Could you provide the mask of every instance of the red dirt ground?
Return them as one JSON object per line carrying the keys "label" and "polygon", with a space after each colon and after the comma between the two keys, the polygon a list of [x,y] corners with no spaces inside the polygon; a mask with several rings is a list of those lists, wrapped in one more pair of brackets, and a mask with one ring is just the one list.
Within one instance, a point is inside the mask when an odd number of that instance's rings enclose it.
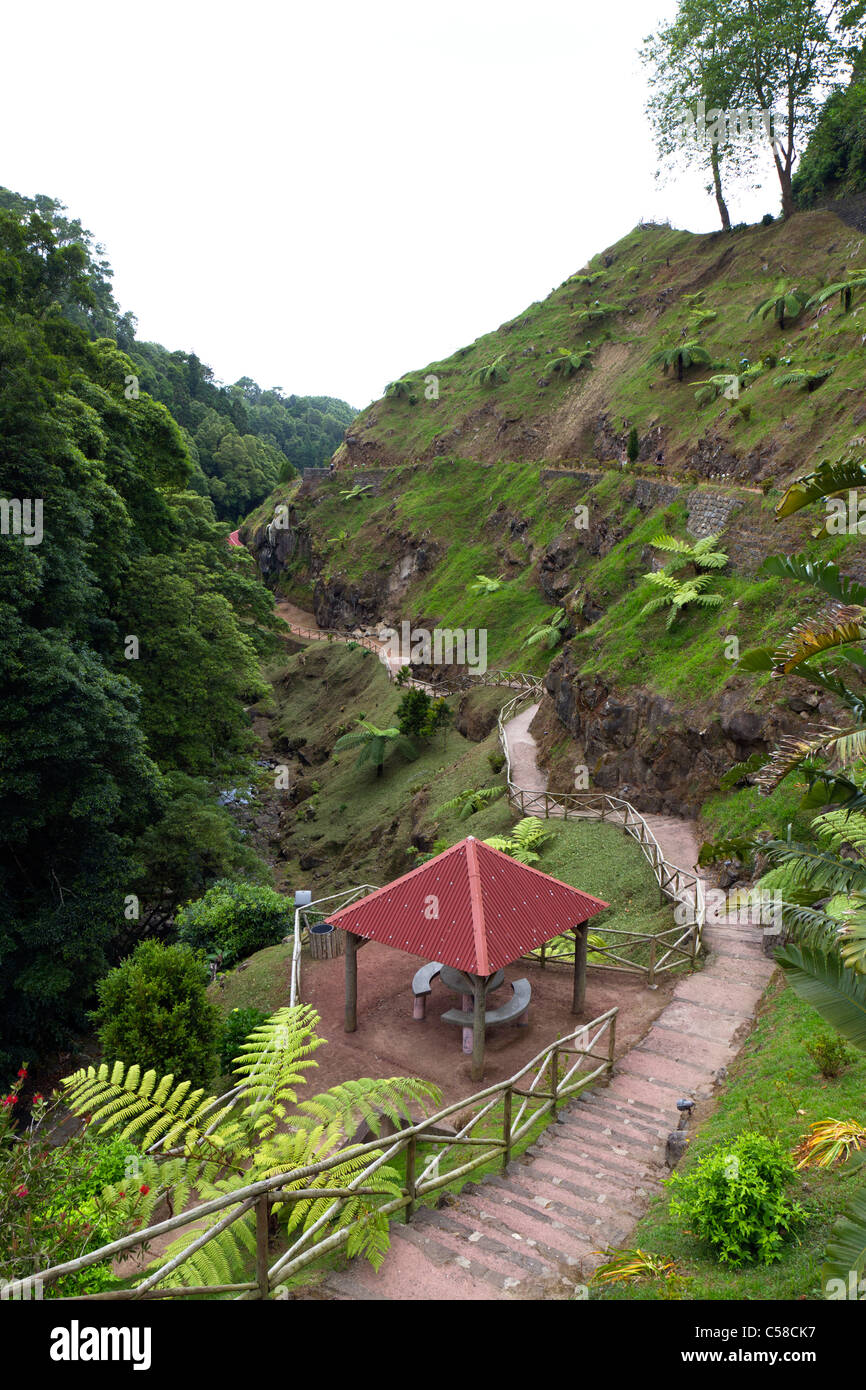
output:
{"label": "red dirt ground", "polygon": [[553,966],[524,961],[507,968],[505,987],[489,996],[492,1008],[510,998],[509,982],[524,976],[531,981],[532,997],[527,1028],[511,1024],[488,1029],[484,1082],[471,1082],[471,1058],[461,1052],[462,1029],[440,1021],[442,1012],[460,1005],[460,999],[437,979],[427,1000],[427,1019],[414,1021],[411,979],[424,960],[371,941],[358,954],[358,1029],[353,1035],[344,1032],[344,958],[318,961],[304,956],[300,995],[322,1015],[318,1033],[329,1042],[314,1054],[319,1068],[309,1074],[308,1089],[310,1095],[349,1078],[413,1075],[433,1082],[440,1087],[446,1105],[512,1074],[550,1043],[617,1005],[620,1009],[616,1027],[616,1056],[620,1056],[640,1040],[668,1001],[673,987],[669,977],[653,991],[641,979],[617,972],[588,968],[587,1006],[581,1019],[571,1014],[572,972],[568,965]]}

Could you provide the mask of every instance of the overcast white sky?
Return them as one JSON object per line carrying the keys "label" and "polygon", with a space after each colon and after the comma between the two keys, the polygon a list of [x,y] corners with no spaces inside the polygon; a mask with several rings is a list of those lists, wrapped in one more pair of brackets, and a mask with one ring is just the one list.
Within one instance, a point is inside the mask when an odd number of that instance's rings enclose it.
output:
{"label": "overcast white sky", "polygon": [[[0,183],[26,194],[47,193],[64,201],[107,248],[120,306],[138,315],[140,336],[197,352],[225,382],[248,374],[265,386],[342,397],[358,408],[380,395],[388,380],[448,354],[521,311],[646,217],[701,231],[716,227],[718,215],[698,170],[658,187],[652,138],[643,113],[646,79],[636,49],[659,18],[673,15],[676,0],[432,0],[424,4],[382,0],[230,4],[153,0],[147,5],[49,0],[6,10],[3,21],[4,71],[0,111],[6,136]],[[778,186],[769,172],[761,189],[730,198],[734,221],[778,211]]]}

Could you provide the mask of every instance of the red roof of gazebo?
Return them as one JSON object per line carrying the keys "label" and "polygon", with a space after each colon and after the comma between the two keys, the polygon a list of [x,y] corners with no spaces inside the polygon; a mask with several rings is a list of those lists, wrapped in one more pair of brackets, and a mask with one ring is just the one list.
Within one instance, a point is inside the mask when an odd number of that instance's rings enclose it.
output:
{"label": "red roof of gazebo", "polygon": [[330,915],[329,920],[347,932],[484,977],[595,915],[610,905],[516,860],[471,836],[396,880]]}

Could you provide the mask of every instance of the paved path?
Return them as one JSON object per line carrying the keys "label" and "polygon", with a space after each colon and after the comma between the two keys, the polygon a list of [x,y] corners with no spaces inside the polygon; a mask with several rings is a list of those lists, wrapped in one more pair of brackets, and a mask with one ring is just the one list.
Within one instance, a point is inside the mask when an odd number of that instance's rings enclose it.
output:
{"label": "paved path", "polygon": [[[704,930],[709,957],[703,969],[679,980],[670,1002],[639,1043],[616,1064],[610,1084],[580,1096],[505,1173],[468,1185],[441,1208],[420,1207],[409,1226],[392,1225],[391,1248],[379,1272],[359,1260],[300,1297],[340,1300],[443,1301],[568,1297],[601,1261],[604,1248],[628,1245],[635,1224],[668,1172],[664,1162],[666,1137],[677,1125],[676,1101],[685,1096],[699,1101],[710,1097],[719,1072],[737,1056],[774,966],[763,956],[760,930],[714,919]],[[536,792],[546,789],[546,776],[536,763],[534,741],[528,731],[536,705],[508,723],[506,733],[515,782]],[[646,815],[667,860],[691,870],[698,853],[693,824],[670,817]]]}

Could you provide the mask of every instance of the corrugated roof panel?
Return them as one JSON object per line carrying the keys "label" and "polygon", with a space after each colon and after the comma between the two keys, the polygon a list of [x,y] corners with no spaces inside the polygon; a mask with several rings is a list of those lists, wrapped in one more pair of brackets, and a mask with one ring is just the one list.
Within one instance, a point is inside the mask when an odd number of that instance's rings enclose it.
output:
{"label": "corrugated roof panel", "polygon": [[488,975],[599,912],[609,905],[470,837],[391,883],[331,915],[330,920],[345,930],[430,960],[437,960],[470,973]]}

